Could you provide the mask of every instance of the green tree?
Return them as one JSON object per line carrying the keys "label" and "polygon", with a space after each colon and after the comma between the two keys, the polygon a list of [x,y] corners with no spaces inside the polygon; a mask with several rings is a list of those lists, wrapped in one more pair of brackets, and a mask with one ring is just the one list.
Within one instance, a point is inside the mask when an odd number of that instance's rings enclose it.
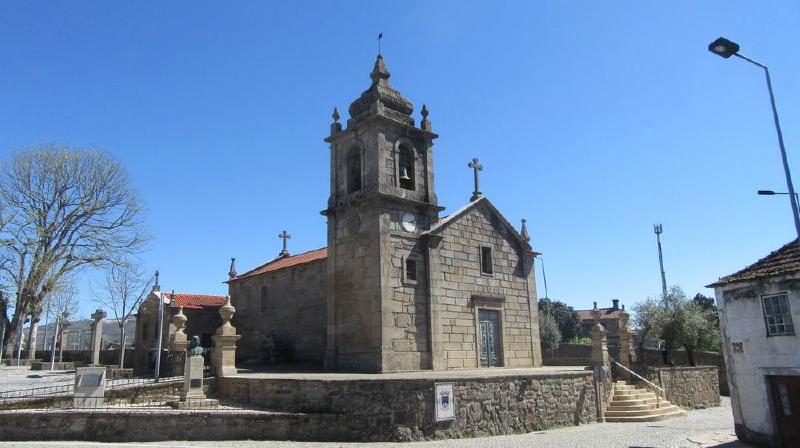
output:
{"label": "green tree", "polygon": [[641,340],[640,349],[646,338],[653,338],[665,341],[667,351],[671,351],[677,348],[685,348],[690,365],[695,365],[694,352],[701,350],[720,351],[720,336],[715,307],[711,310],[707,299],[688,300],[679,286],[672,286],[665,297],[658,301],[650,298],[635,305],[633,310],[635,315],[634,322],[640,330]]}
{"label": "green tree", "polygon": [[545,348],[552,351],[557,349],[562,339],[558,324],[554,318],[550,315],[542,312],[539,317],[539,322],[540,336],[542,344]]}
{"label": "green tree", "polygon": [[567,341],[581,335],[581,321],[577,313],[574,308],[561,301],[543,298],[538,301],[538,307],[541,320],[541,315],[546,314],[553,318],[556,322],[561,336],[563,340]]}

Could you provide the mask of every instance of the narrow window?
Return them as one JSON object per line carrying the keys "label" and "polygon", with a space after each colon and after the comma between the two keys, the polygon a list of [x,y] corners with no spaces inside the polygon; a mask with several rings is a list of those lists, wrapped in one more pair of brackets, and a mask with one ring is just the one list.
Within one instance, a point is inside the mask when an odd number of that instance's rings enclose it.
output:
{"label": "narrow window", "polygon": [[348,193],[352,193],[361,189],[362,172],[361,167],[361,155],[360,150],[356,147],[352,147],[348,153],[347,158],[347,189]]}
{"label": "narrow window", "polygon": [[399,184],[401,188],[409,190],[415,190],[415,170],[414,153],[412,149],[404,144],[400,145],[399,156]]}
{"label": "narrow window", "polygon": [[411,281],[417,281],[417,265],[416,260],[410,259],[406,259],[406,280]]}
{"label": "narrow window", "polygon": [[763,310],[768,336],[791,335],[795,335],[787,294],[784,293],[775,295],[762,297]]}
{"label": "narrow window", "polygon": [[148,325],[147,323],[143,323],[142,328],[142,340],[143,342],[147,342],[148,338]]}
{"label": "narrow window", "polygon": [[262,312],[266,311],[267,305],[267,286],[262,286],[260,290],[260,308],[261,312]]}
{"label": "narrow window", "polygon": [[492,248],[483,246],[481,248],[481,272],[485,274],[493,274],[492,257]]}

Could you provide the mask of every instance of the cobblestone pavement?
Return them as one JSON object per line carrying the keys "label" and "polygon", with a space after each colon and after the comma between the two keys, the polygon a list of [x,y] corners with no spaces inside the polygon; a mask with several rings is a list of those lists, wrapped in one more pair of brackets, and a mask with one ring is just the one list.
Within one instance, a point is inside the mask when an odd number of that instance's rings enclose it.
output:
{"label": "cobblestone pavement", "polygon": [[733,422],[729,399],[724,396],[721,407],[689,412],[687,417],[651,423],[632,424],[604,423],[557,429],[518,435],[399,444],[391,443],[356,444],[311,443],[256,441],[205,442],[179,442],[107,444],[84,442],[0,442],[0,448],[44,447],[50,448],[99,447],[109,448],[134,447],[138,448],[161,447],[181,448],[186,447],[277,448],[294,448],[307,447],[318,448],[341,447],[346,448],[368,447],[415,448],[419,447],[448,448],[452,447],[487,448],[547,447],[552,448],[582,447],[625,448],[695,448],[699,447],[742,448],[751,446],[737,441],[733,433]]}
{"label": "cobblestone pavement", "polygon": [[30,370],[30,366],[0,366],[0,392],[6,391],[55,386],[65,384],[72,384],[74,380],[74,371],[54,371],[44,370],[38,371]]}

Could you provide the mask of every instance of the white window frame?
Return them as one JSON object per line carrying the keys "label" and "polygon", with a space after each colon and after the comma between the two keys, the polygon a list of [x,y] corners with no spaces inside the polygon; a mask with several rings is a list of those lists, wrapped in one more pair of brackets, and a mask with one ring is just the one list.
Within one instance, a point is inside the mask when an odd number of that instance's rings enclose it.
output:
{"label": "white window frame", "polygon": [[[795,331],[791,313],[791,307],[789,301],[789,295],[787,291],[779,293],[761,296],[762,312],[766,329],[766,333],[768,337],[779,336],[795,336]],[[767,309],[767,300],[776,299],[776,303],[769,304],[774,311],[776,305],[782,312],[779,314],[768,314]],[[781,308],[784,306],[780,301],[780,297],[785,299],[785,310]],[[784,328],[784,332],[777,332],[778,325]],[[775,331],[771,330],[774,326]]]}

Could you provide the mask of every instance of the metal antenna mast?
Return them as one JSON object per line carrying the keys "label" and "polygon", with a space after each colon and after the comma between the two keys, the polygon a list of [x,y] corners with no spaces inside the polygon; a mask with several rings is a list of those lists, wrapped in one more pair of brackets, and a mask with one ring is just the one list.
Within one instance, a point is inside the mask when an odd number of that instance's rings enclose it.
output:
{"label": "metal antenna mast", "polygon": [[666,284],[664,267],[663,262],[662,248],[660,239],[660,235],[663,231],[662,225],[660,223],[654,225],[654,231],[657,237],[657,241],[659,258],[660,269],[662,284],[662,299],[665,299],[667,295],[667,288]]}

